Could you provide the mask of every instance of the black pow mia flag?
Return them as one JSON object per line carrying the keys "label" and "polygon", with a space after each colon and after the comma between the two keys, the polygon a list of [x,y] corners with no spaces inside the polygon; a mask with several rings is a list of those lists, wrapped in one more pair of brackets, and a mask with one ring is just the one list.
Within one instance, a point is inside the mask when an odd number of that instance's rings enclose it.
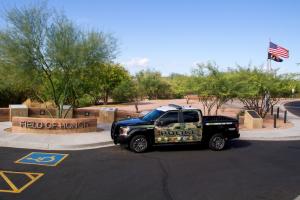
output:
{"label": "black pow mia flag", "polygon": [[277,62],[283,62],[283,59],[279,58],[279,57],[271,53],[268,53],[268,59],[270,59]]}

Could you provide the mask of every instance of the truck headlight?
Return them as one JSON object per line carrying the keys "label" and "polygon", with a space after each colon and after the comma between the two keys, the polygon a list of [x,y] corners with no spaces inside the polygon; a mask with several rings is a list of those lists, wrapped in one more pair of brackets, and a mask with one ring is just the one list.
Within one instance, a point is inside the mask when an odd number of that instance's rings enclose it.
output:
{"label": "truck headlight", "polygon": [[130,127],[120,127],[119,131],[120,135],[125,135],[126,136],[130,129]]}

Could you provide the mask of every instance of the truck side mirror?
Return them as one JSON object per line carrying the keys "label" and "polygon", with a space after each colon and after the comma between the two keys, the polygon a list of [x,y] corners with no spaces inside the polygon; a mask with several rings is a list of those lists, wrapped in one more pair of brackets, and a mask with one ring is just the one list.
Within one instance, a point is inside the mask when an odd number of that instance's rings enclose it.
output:
{"label": "truck side mirror", "polygon": [[161,121],[156,121],[155,124],[157,126],[162,126],[163,124],[163,122]]}

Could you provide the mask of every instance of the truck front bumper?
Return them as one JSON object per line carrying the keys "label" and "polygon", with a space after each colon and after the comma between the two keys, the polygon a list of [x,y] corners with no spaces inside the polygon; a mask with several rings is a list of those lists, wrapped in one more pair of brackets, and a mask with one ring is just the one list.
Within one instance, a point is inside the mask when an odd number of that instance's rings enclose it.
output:
{"label": "truck front bumper", "polygon": [[130,139],[129,136],[125,135],[118,135],[118,136],[114,138],[114,143],[117,144],[118,144],[118,143],[122,145],[127,144],[125,145],[129,144]]}
{"label": "truck front bumper", "polygon": [[241,135],[237,132],[233,133],[229,133],[227,136],[228,140],[229,139],[239,138],[240,136]]}

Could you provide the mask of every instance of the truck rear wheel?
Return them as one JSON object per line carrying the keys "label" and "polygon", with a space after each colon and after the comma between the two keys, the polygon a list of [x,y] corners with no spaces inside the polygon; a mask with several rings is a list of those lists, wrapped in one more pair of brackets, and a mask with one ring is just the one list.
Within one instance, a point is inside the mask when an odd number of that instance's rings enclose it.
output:
{"label": "truck rear wheel", "polygon": [[148,138],[147,140],[146,136],[142,135],[137,135],[135,136],[131,139],[130,144],[129,146],[131,150],[137,153],[141,153],[146,151],[148,149],[149,143]]}
{"label": "truck rear wheel", "polygon": [[216,134],[212,136],[209,141],[209,147],[211,150],[218,151],[223,150],[225,146],[226,141],[223,135],[221,134]]}

